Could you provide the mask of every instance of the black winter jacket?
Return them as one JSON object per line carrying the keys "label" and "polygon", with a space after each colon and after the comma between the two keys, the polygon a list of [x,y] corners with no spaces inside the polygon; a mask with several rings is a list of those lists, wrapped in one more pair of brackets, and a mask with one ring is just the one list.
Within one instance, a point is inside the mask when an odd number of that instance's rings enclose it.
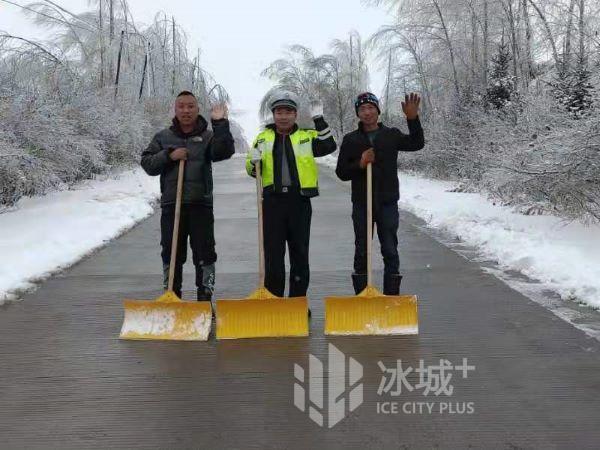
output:
{"label": "black winter jacket", "polygon": [[399,129],[388,127],[380,123],[378,133],[372,146],[360,122],[358,129],[345,135],[341,145],[336,168],[336,174],[343,181],[352,181],[352,202],[366,202],[366,170],[360,167],[360,161],[363,152],[371,147],[374,147],[375,159],[373,166],[373,197],[376,202],[386,203],[399,200],[399,186],[397,170],[398,151],[416,151],[424,148],[424,138],[423,131],[418,117],[413,120],[407,120],[410,135],[405,135]]}
{"label": "black winter jacket", "polygon": [[207,121],[199,115],[193,132],[187,134],[182,131],[176,118],[173,119],[173,125],[169,128],[163,130],[156,134],[147,148],[142,154],[141,165],[148,174],[154,176],[160,175],[161,201],[162,206],[174,204],[176,200],[178,168],[178,161],[173,161],[169,156],[170,152],[179,147],[188,148],[188,157],[186,161],[182,200],[183,204],[201,204],[212,207],[213,197],[212,162],[229,159],[234,153],[234,141],[229,128],[229,122],[225,119],[212,121],[212,131],[207,128]]}

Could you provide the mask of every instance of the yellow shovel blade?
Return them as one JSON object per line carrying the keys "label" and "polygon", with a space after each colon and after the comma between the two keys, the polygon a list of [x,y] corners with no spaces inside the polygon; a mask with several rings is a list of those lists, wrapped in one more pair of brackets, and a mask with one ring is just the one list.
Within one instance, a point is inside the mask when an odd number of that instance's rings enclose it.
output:
{"label": "yellow shovel blade", "polygon": [[308,319],[308,302],[306,297],[285,298],[277,297],[264,288],[260,288],[245,299],[222,299],[216,301],[216,339],[231,339],[269,337],[283,337],[308,336],[309,332]]}
{"label": "yellow shovel blade", "polygon": [[194,302],[182,301],[172,291],[167,291],[154,301],[140,300],[124,300],[124,307],[125,311],[123,324],[120,335],[120,339],[140,340],[172,340],[195,341],[207,341],[210,332],[212,317],[212,310],[210,302]]}
{"label": "yellow shovel blade", "polygon": [[418,334],[418,320],[417,297],[413,295],[391,296],[382,295],[376,288],[369,286],[357,296],[345,297],[331,297],[325,298],[325,335],[395,335]]}

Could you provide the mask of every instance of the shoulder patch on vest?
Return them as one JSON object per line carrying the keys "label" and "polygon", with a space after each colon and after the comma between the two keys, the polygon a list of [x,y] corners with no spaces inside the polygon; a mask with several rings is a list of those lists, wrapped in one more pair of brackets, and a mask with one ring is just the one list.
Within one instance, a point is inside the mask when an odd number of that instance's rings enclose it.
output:
{"label": "shoulder patch on vest", "polygon": [[265,138],[259,138],[258,140],[257,138],[256,144],[261,144],[261,143],[265,142]]}
{"label": "shoulder patch on vest", "polygon": [[303,144],[310,142],[310,139],[308,138],[301,140],[299,142],[300,145]]}

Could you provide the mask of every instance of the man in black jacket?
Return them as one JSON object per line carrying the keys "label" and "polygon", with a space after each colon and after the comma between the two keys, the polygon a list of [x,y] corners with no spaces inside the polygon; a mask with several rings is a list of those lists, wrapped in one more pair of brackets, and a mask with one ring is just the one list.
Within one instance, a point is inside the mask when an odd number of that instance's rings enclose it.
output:
{"label": "man in black jacket", "polygon": [[345,135],[341,146],[336,169],[337,176],[344,181],[351,180],[353,209],[352,213],[355,235],[354,273],[352,275],[354,289],[357,295],[366,287],[367,279],[366,241],[367,239],[366,210],[367,191],[366,186],[366,169],[368,164],[372,162],[373,182],[373,219],[376,224],[384,263],[384,295],[398,295],[401,281],[397,232],[399,224],[398,202],[399,198],[399,184],[397,170],[398,151],[415,151],[424,148],[423,132],[418,116],[420,97],[412,93],[406,96],[402,106],[407,119],[409,135],[403,134],[399,129],[387,127],[378,121],[380,113],[379,102],[376,96],[368,92],[359,95],[355,102],[356,113],[360,120],[358,129]]}
{"label": "man in black jacket", "polygon": [[216,253],[214,235],[212,163],[230,158],[234,153],[234,141],[229,129],[226,105],[215,105],[211,112],[212,131],[208,129],[207,121],[199,114],[198,101],[190,91],[183,91],[177,97],[175,103],[175,116],[172,121],[172,126],[157,133],[147,148],[142,154],[141,165],[148,174],[154,176],[160,175],[161,199],[161,239],[164,285],[167,289],[173,231],[179,160],[186,160],[183,188],[177,255],[173,290],[181,299],[182,279],[182,269],[186,259],[188,235],[189,236],[196,273],[197,301],[210,301],[214,290]]}

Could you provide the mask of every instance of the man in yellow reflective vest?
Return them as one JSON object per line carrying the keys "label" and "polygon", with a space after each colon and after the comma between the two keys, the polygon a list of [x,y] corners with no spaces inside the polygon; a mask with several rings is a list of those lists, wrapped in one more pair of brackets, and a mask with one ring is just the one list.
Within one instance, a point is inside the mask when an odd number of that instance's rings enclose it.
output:
{"label": "man in yellow reflective vest", "polygon": [[285,289],[285,252],[287,243],[290,254],[290,266],[289,297],[305,296],[308,288],[310,275],[309,262],[309,244],[312,209],[310,199],[318,195],[318,171],[315,158],[330,154],[336,150],[336,144],[329,127],[323,117],[321,105],[312,108],[315,129],[302,129],[296,124],[297,114],[297,104],[291,97],[277,98],[270,106],[273,116],[273,123],[269,124],[256,138],[246,160],[246,170],[250,176],[256,177],[255,165],[260,162],[263,187],[263,219],[265,262],[265,287],[275,295],[283,297]]}

